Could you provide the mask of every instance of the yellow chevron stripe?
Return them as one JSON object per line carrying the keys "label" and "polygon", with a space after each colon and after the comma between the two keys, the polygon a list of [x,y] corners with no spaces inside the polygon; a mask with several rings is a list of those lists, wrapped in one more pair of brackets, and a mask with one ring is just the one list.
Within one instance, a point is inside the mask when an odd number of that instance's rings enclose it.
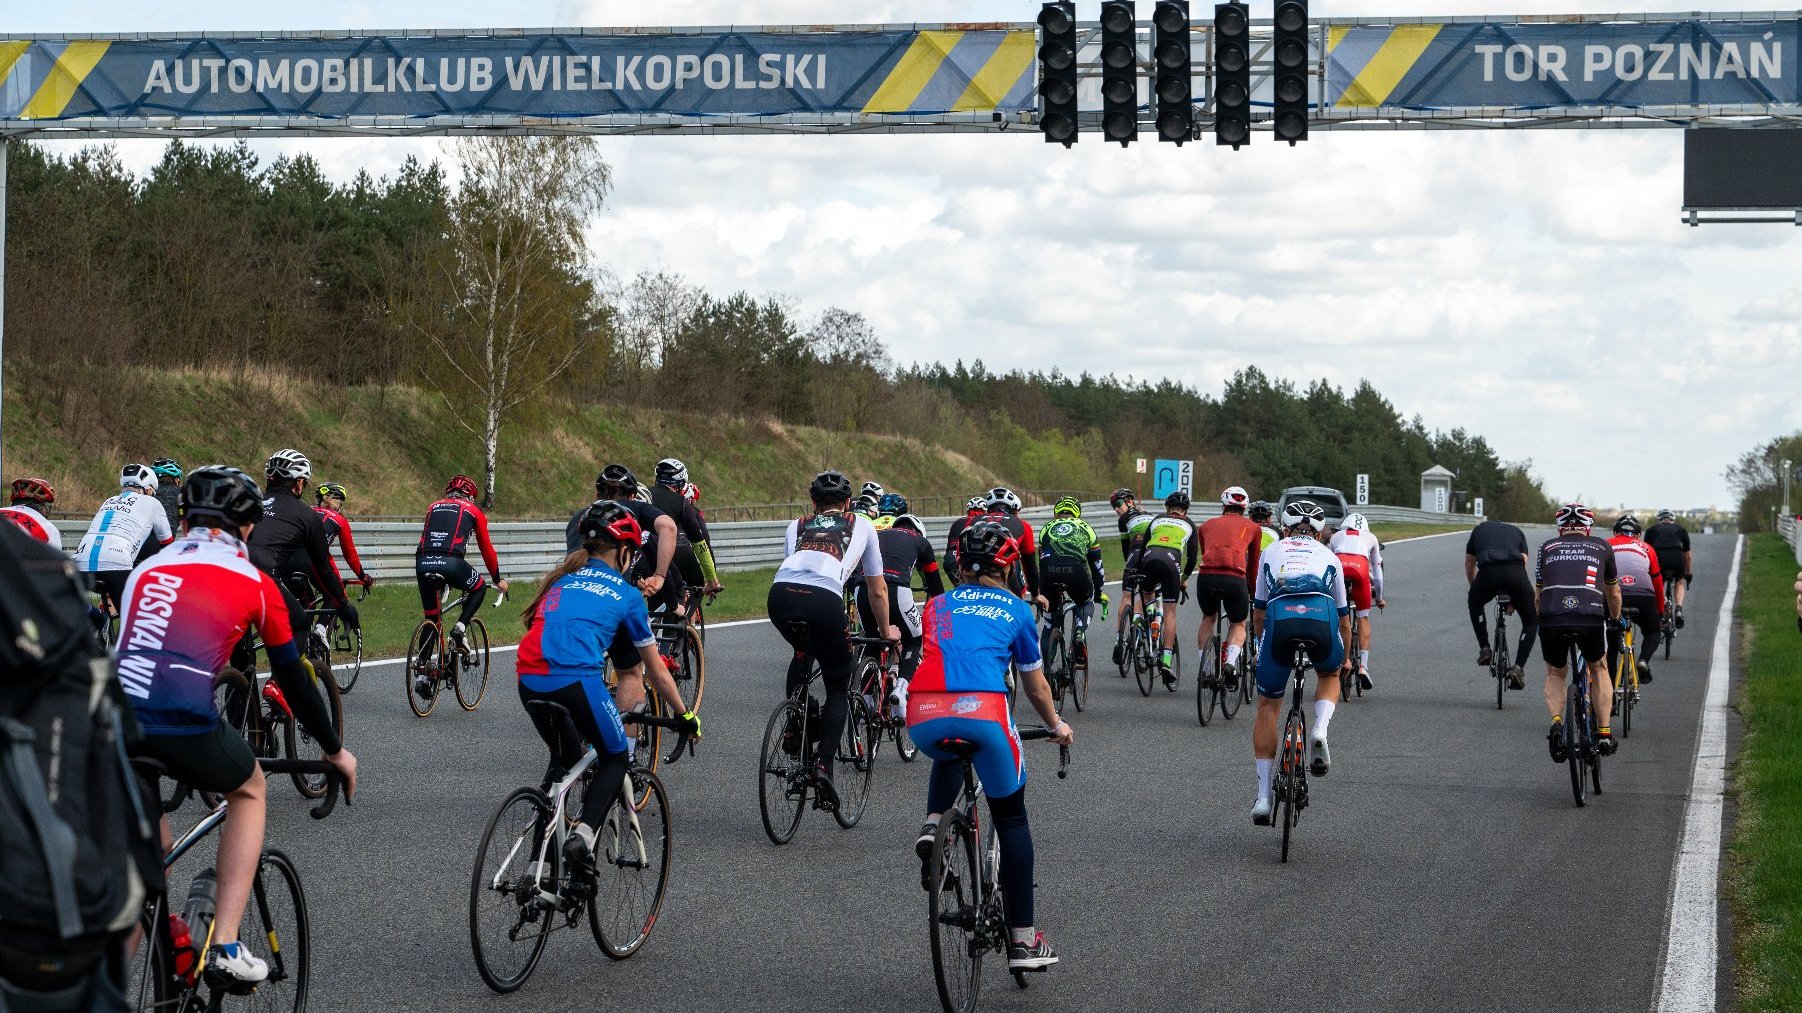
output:
{"label": "yellow chevron stripe", "polygon": [[863,108],[864,113],[904,113],[929,83],[951,50],[963,36],[962,31],[921,31],[903,56]]}
{"label": "yellow chevron stripe", "polygon": [[50,73],[19,115],[24,119],[52,118],[60,115],[78,91],[79,86],[92,70],[110,46],[110,41],[79,41],[70,43],[58,58]]}
{"label": "yellow chevron stripe", "polygon": [[1348,87],[1336,105],[1340,107],[1378,107],[1383,104],[1441,30],[1443,25],[1405,25],[1396,27],[1376,54]]}
{"label": "yellow chevron stripe", "polygon": [[972,79],[965,91],[952,106],[953,111],[985,111],[995,109],[1033,62],[1036,54],[1036,33],[1029,31],[1010,31],[982,68]]}
{"label": "yellow chevron stripe", "polygon": [[1347,25],[1333,25],[1329,27],[1328,44],[1328,53],[1334,51],[1349,33],[1353,26]]}
{"label": "yellow chevron stripe", "polygon": [[7,41],[0,43],[0,83],[3,83],[19,59],[30,48],[30,41]]}

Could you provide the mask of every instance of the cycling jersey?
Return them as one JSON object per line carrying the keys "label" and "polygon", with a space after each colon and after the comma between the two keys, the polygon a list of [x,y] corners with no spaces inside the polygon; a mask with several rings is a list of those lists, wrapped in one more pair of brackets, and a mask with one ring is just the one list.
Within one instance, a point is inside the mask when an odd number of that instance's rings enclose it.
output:
{"label": "cycling jersey", "polygon": [[959,571],[958,558],[958,542],[963,530],[976,519],[982,516],[982,511],[969,511],[964,516],[953,519],[948,531],[946,549],[943,557],[945,567],[955,581]]}
{"label": "cycling jersey", "polygon": [[1572,533],[1561,535],[1542,544],[1538,552],[1535,582],[1538,592],[1538,610],[1542,634],[1547,627],[1600,626],[1606,612],[1604,586],[1618,586],[1618,570],[1614,553],[1608,543],[1596,537]]}
{"label": "cycling jersey", "polygon": [[264,516],[256,522],[249,539],[250,560],[262,571],[280,579],[292,573],[306,573],[334,608],[344,608],[348,603],[330,555],[324,525],[319,515],[292,493],[285,490],[275,490],[263,500]]}
{"label": "cycling jersey", "polygon": [[1030,597],[1039,593],[1038,552],[1032,525],[1023,518],[1001,510],[992,510],[979,518],[1001,524],[1019,544],[1020,560],[1009,582],[1017,594],[1023,591]]}
{"label": "cycling jersey", "polygon": [[1261,529],[1241,513],[1225,513],[1204,522],[1196,531],[1200,550],[1197,573],[1249,578],[1256,573],[1258,558],[1261,552]]}
{"label": "cycling jersey", "polygon": [[890,527],[877,532],[877,540],[884,578],[890,585],[911,588],[913,574],[917,569],[924,577],[929,597],[943,593],[944,587],[936,556],[930,543],[924,536],[910,529]]}
{"label": "cycling jersey", "polygon": [[1692,551],[1689,534],[1683,526],[1673,521],[1655,523],[1645,531],[1643,540],[1660,556]]}
{"label": "cycling jersey", "polygon": [[[637,649],[655,644],[644,597],[619,572],[603,563],[591,561],[588,565],[559,579],[545,594],[519,647],[517,669],[522,678],[531,675],[601,678],[605,657],[622,637],[633,651],[614,650],[615,667],[633,668],[638,662]],[[630,660],[622,665],[622,655]]]}
{"label": "cycling jersey", "polygon": [[364,572],[354,541],[350,523],[346,517],[335,509],[321,504],[314,507],[320,517],[324,528],[328,547],[334,545],[339,545],[345,561],[359,578],[363,578]]}
{"label": "cycling jersey", "polygon": [[1664,586],[1665,582],[1658,557],[1645,542],[1625,534],[1610,538],[1608,544],[1612,547],[1621,591],[1624,596],[1656,596],[1658,613],[1663,612]]}
{"label": "cycling jersey", "polygon": [[1307,646],[1315,670],[1322,675],[1336,671],[1343,662],[1344,650],[1338,619],[1350,610],[1340,557],[1311,537],[1299,536],[1282,539],[1261,556],[1254,593],[1254,606],[1266,614],[1255,683],[1264,698],[1279,699],[1286,693],[1297,646]]}
{"label": "cycling jersey", "polygon": [[685,583],[698,585],[718,581],[718,572],[709,541],[710,536],[703,516],[697,504],[683,495],[680,490],[661,485],[653,485],[650,490],[651,505],[672,518],[677,530],[676,545],[672,560]]}
{"label": "cycling jersey", "polygon": [[[1342,528],[1333,534],[1327,547],[1342,558],[1354,557],[1364,559],[1370,592],[1376,600],[1384,599],[1384,578],[1380,542],[1371,532]],[[1361,607],[1367,611],[1371,605],[1367,597]]]}
{"label": "cycling jersey", "polygon": [[1156,515],[1140,510],[1135,507],[1117,517],[1123,555],[1123,561],[1130,561],[1131,557],[1142,547],[1146,532]]}
{"label": "cycling jersey", "polygon": [[1091,577],[1091,594],[1097,593],[1105,581],[1099,538],[1091,526],[1079,518],[1057,518],[1040,531],[1039,550],[1040,554],[1041,584],[1049,584],[1051,574],[1086,569]]}
{"label": "cycling jersey", "polygon": [[154,495],[162,506],[172,531],[180,531],[180,482],[163,477],[159,477],[158,485]]}
{"label": "cycling jersey", "polygon": [[1338,615],[1345,615],[1349,609],[1341,563],[1337,555],[1312,537],[1296,536],[1282,539],[1261,557],[1253,598],[1255,607],[1268,612],[1272,600],[1279,597],[1317,595],[1329,599]]}
{"label": "cycling jersey", "polygon": [[158,545],[167,545],[174,536],[162,507],[155,497],[132,490],[126,490],[104,501],[80,543],[75,558],[81,572],[131,570],[136,563],[139,551],[152,536]]}
{"label": "cycling jersey", "polygon": [[41,513],[28,505],[22,504],[0,508],[0,517],[11,522],[29,536],[61,551],[62,545],[60,532],[56,525]]}
{"label": "cycling jersey", "polygon": [[1529,548],[1525,534],[1517,526],[1494,520],[1486,520],[1475,527],[1467,540],[1465,553],[1472,557],[1478,566],[1514,563],[1524,567]]}
{"label": "cycling jersey", "polygon": [[867,575],[883,572],[882,558],[874,527],[867,518],[840,510],[808,515],[790,523],[785,536],[785,557],[775,576],[774,583],[788,583],[821,588],[841,594],[853,571],[859,569]]}
{"label": "cycling jersey", "polygon": [[427,510],[421,536],[416,551],[416,557],[464,557],[470,535],[474,535],[490,576],[496,581],[500,580],[498,561],[489,532],[486,515],[474,502],[462,497],[446,497],[433,503]]}
{"label": "cycling jersey", "polygon": [[1261,534],[1260,539],[1260,552],[1268,550],[1274,544],[1282,538],[1281,534],[1273,528],[1266,526],[1261,526],[1260,529]]}
{"label": "cycling jersey", "polygon": [[1029,672],[1042,666],[1036,619],[1029,604],[1007,591],[978,584],[963,584],[933,599],[926,605],[923,632],[925,640],[921,662],[911,682],[912,693],[1005,694],[1008,663],[1012,661],[1020,672]]}

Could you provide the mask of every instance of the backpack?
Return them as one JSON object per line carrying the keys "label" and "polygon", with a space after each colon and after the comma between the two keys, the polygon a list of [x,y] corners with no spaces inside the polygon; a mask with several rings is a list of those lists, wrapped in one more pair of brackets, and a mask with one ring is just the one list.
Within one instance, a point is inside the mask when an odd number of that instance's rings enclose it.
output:
{"label": "backpack", "polygon": [[40,995],[70,989],[71,1009],[99,1008],[97,997],[87,994],[98,967],[136,922],[148,891],[163,889],[151,815],[141,798],[126,755],[128,716],[108,654],[94,640],[73,561],[60,551],[34,541],[9,525],[0,525],[0,1010],[34,1008],[16,990],[29,988]]}

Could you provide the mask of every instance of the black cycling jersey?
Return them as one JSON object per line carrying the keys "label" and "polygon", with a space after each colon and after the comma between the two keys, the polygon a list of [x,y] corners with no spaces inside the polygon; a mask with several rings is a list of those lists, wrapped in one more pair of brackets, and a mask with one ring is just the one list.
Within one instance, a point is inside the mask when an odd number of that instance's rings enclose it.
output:
{"label": "black cycling jersey", "polygon": [[[991,512],[978,518],[1002,524],[1020,545],[1020,559],[1016,571],[1023,574],[1023,587],[1014,587],[1016,594],[1023,589],[1029,599],[1039,594],[1039,569],[1036,546],[1030,525],[1023,519],[1014,514],[1003,512]],[[1011,580],[1010,584],[1022,583]]]}
{"label": "black cycling jersey", "polygon": [[952,582],[956,582],[959,569],[957,548],[961,534],[973,520],[983,515],[979,513],[973,514],[967,513],[965,516],[954,518],[949,528],[944,559],[945,569],[951,574]]}
{"label": "black cycling jersey", "polygon": [[893,527],[877,531],[878,545],[882,556],[885,580],[890,584],[911,586],[913,572],[917,569],[923,576],[929,597],[944,593],[944,586],[936,556],[930,542],[922,535],[910,529]]}
{"label": "black cycling jersey", "polygon": [[672,518],[677,526],[677,550],[695,543],[708,541],[709,536],[705,521],[695,504],[676,490],[659,485],[655,485],[650,488],[651,505]]}
{"label": "black cycling jersey", "polygon": [[1530,553],[1526,537],[1519,527],[1496,520],[1487,520],[1474,527],[1467,541],[1466,554],[1473,557],[1478,566],[1512,563],[1525,567],[1524,559]]}
{"label": "black cycling jersey", "polygon": [[349,603],[331,558],[324,525],[318,513],[292,493],[277,488],[263,500],[264,516],[254,525],[247,543],[252,563],[280,582],[291,573],[306,573],[334,608],[343,608]]}
{"label": "black cycling jersey", "polygon": [[1605,589],[1618,586],[1618,572],[1612,547],[1603,539],[1572,533],[1551,539],[1540,545],[1535,581],[1538,592],[1538,611],[1541,628],[1599,625],[1606,614]]}
{"label": "black cycling jersey", "polygon": [[[643,533],[643,541],[639,550],[639,563],[647,569],[654,564],[658,546],[655,521],[667,515],[651,504],[635,500],[619,500],[620,505],[633,514]],[[566,550],[572,552],[581,547],[580,523],[590,506],[583,506],[572,515],[566,527]]]}
{"label": "black cycling jersey", "polygon": [[1147,511],[1134,507],[1117,516],[1123,562],[1129,560],[1140,546],[1130,530],[1133,525],[1141,518],[1146,518],[1150,516]]}
{"label": "black cycling jersey", "polygon": [[1643,539],[1659,556],[1667,556],[1690,551],[1691,547],[1689,534],[1683,526],[1673,521],[1655,523],[1645,531]]}

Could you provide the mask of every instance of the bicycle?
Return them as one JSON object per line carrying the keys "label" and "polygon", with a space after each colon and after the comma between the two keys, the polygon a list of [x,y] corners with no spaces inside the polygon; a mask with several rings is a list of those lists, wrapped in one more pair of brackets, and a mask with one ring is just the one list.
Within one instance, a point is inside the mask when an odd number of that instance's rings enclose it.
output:
{"label": "bicycle", "polygon": [[[945,1013],[972,1013],[977,1005],[982,957],[991,950],[1005,956],[1010,942],[1005,903],[999,878],[999,839],[982,812],[983,788],[973,768],[974,745],[961,739],[945,739],[937,747],[960,758],[963,770],[963,788],[958,802],[940,818],[927,867],[928,909],[935,980]],[[1052,729],[1033,727],[1017,733],[1021,741],[1051,738]],[[1067,778],[1070,748],[1060,745],[1059,779]],[[1025,971],[1012,972],[1018,988],[1026,988]]]}
{"label": "bicycle", "polygon": [[[579,761],[539,787],[521,787],[508,794],[492,815],[478,850],[470,887],[470,941],[478,973],[493,991],[504,994],[517,990],[536,968],[554,927],[573,928],[586,912],[595,943],[608,958],[621,961],[634,955],[650,937],[666,893],[672,848],[670,813],[665,790],[656,773],[641,764],[630,763],[597,836],[593,870],[564,868],[563,848],[575,823],[566,813],[571,796],[583,798],[600,758],[593,745],[587,745]],[[582,741],[566,708],[546,700],[526,704],[551,712],[567,742]],[[628,712],[621,720],[662,728],[679,728],[680,719]],[[673,764],[689,741],[684,735],[665,762]]]}
{"label": "bicycle", "polygon": [[[1158,664],[1162,647],[1163,602],[1156,594],[1146,596],[1139,612],[1133,619],[1129,642],[1133,668],[1141,695],[1149,698],[1159,679]],[[1172,693],[1176,692],[1180,674],[1180,644],[1172,644],[1172,681],[1165,686]]]}
{"label": "bicycle", "polygon": [[1623,738],[1630,736],[1632,710],[1640,697],[1636,645],[1636,629],[1631,623],[1621,632],[1618,653],[1611,668],[1614,676],[1613,683],[1614,714],[1620,726],[1620,732]]}
{"label": "bicycle", "polygon": [[1501,593],[1497,598],[1497,611],[1490,668],[1496,684],[1496,705],[1499,710],[1503,708],[1505,694],[1509,684],[1510,659],[1512,654],[1508,647],[1506,617],[1513,612],[1510,596]]}
{"label": "bicycle", "polygon": [[1359,699],[1364,695],[1361,683],[1357,676],[1355,661],[1360,640],[1362,626],[1365,621],[1354,607],[1351,611],[1351,631],[1347,649],[1354,660],[1354,670],[1350,678],[1341,678],[1341,702],[1350,702],[1355,691]]}
{"label": "bicycle", "polygon": [[[167,894],[157,893],[148,900],[138,921],[142,940],[132,960],[128,996],[133,1009],[147,1013],[218,1013],[228,996],[255,997],[255,1009],[307,1009],[310,957],[309,918],[299,872],[290,856],[276,848],[264,847],[258,865],[239,943],[268,964],[269,974],[262,982],[247,986],[217,974],[205,965],[213,929],[216,880],[197,876],[181,915],[170,909]],[[342,782],[334,768],[323,760],[262,760],[268,773],[288,773],[296,778],[322,776],[327,786],[322,802],[310,811],[314,819],[323,819],[335,809]],[[225,821],[228,803],[221,799],[199,823],[175,841],[162,862],[165,872]],[[167,771],[152,760],[136,760],[133,765],[155,782],[167,776]],[[189,792],[186,785],[176,785],[177,804]]]}
{"label": "bicycle", "polygon": [[[283,691],[270,673],[255,670],[256,651],[265,648],[261,640],[254,640],[243,670],[228,667],[215,674],[213,682],[216,708],[224,722],[245,737],[258,761],[265,763],[285,756],[294,761],[304,760],[303,754],[323,760],[324,751],[297,719]],[[309,644],[308,660],[313,666],[316,680],[323,690],[333,729],[341,743],[344,738],[343,698],[334,678],[319,676],[321,660]],[[291,779],[302,797],[315,800],[326,796],[328,778],[293,772]],[[217,805],[223,797],[204,792],[202,798],[209,805]],[[329,673],[328,658],[323,661]]]}
{"label": "bicycle", "polygon": [[903,761],[911,763],[918,755],[918,749],[909,734],[905,715],[895,716],[887,705],[894,687],[899,683],[899,652],[891,642],[881,638],[854,638],[852,642],[858,653],[853,684],[862,696],[866,711],[870,716],[871,736],[869,750],[872,762],[885,736],[893,739],[898,754]]}
{"label": "bicycle", "polygon": [[1590,690],[1589,673],[1577,647],[1572,645],[1568,664],[1572,667],[1562,728],[1573,796],[1578,807],[1586,806],[1591,785],[1595,794],[1601,794],[1600,759],[1601,755],[1597,739],[1597,722]]}
{"label": "bicycle", "polygon": [[[460,707],[469,712],[476,710],[487,689],[490,667],[490,648],[487,630],[479,616],[472,616],[467,626],[463,644],[459,647],[448,638],[443,615],[462,606],[464,596],[445,603],[446,581],[439,573],[426,573],[423,578],[433,587],[434,598],[440,602],[437,617],[422,620],[410,638],[404,682],[409,706],[418,717],[427,717],[434,710],[444,684],[452,686]],[[423,696],[414,682],[417,676],[426,676],[432,689]],[[497,608],[505,601],[505,593],[498,593],[492,605]]]}
{"label": "bicycle", "polygon": [[1675,622],[1676,605],[1674,580],[1666,578],[1664,586],[1665,590],[1665,608],[1660,618],[1661,632],[1663,638],[1664,660],[1669,660],[1677,628]]}
{"label": "bicycle", "polygon": [[[658,771],[661,763],[662,731],[666,726],[663,719],[672,719],[676,716],[672,708],[668,707],[650,679],[641,676],[643,691],[642,703],[626,714],[646,714],[656,716],[659,720],[642,724],[640,733],[636,738],[631,762],[635,766],[642,766],[654,773]],[[610,693],[617,694],[619,687],[618,673],[610,661],[603,657],[603,678]],[[635,720],[622,714],[622,721]],[[642,796],[637,802],[643,803]]]}
{"label": "bicycle", "polygon": [[[759,757],[759,799],[764,832],[777,846],[791,841],[810,798],[820,808],[815,752],[825,744],[819,743],[820,702],[809,691],[820,675],[819,663],[810,660],[805,681],[772,712],[765,731]],[[845,725],[839,741],[830,746],[835,770],[832,781],[839,801],[831,813],[842,828],[854,828],[865,811],[874,768],[872,751],[874,734],[862,694],[847,688]]]}
{"label": "bicycle", "polygon": [[1308,720],[1303,701],[1307,672],[1313,667],[1306,643],[1295,646],[1294,662],[1291,671],[1291,703],[1285,719],[1279,746],[1278,762],[1273,766],[1273,800],[1281,811],[1279,820],[1282,828],[1281,859],[1285,864],[1289,857],[1294,827],[1298,824],[1300,812],[1309,805],[1308,781],[1309,765],[1307,756],[1308,740]]}
{"label": "bicycle", "polygon": [[1248,656],[1242,654],[1242,664],[1246,665],[1239,677],[1239,685],[1229,689],[1225,684],[1225,651],[1231,623],[1223,611],[1216,616],[1215,629],[1209,637],[1205,655],[1201,660],[1197,683],[1197,716],[1201,727],[1208,725],[1215,707],[1228,720],[1234,717],[1244,699],[1253,670],[1245,660]]}
{"label": "bicycle", "polygon": [[[1089,672],[1086,646],[1086,631],[1077,631],[1074,626],[1075,602],[1064,594],[1057,609],[1044,615],[1047,625],[1041,635],[1042,655],[1046,673],[1058,714],[1062,714],[1067,699],[1074,703],[1078,712],[1085,710]],[[1071,647],[1074,643],[1081,650],[1072,652]],[[1067,622],[1072,628],[1067,635],[1065,629]]]}
{"label": "bicycle", "polygon": [[698,714],[704,692],[706,674],[703,635],[688,619],[673,615],[666,609],[661,608],[651,615],[651,626],[665,665],[676,682],[691,710]]}
{"label": "bicycle", "polygon": [[[314,593],[309,577],[296,573],[288,579],[289,590],[303,606],[308,619],[309,639],[306,653],[314,662],[316,671],[329,671],[341,694],[350,692],[359,677],[363,661],[363,639],[360,627],[353,630],[341,620],[336,609],[320,607],[320,597]],[[369,590],[367,581],[344,581],[345,585],[358,584],[361,590],[356,600],[359,604],[368,597]],[[348,665],[333,663],[334,652],[340,657],[349,655]]]}

